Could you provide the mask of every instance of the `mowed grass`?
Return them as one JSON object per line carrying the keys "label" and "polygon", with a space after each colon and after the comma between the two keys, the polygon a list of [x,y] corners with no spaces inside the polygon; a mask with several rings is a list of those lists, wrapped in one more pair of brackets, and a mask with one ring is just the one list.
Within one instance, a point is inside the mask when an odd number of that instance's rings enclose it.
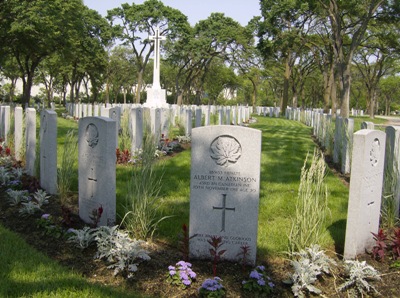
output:
{"label": "mowed grass", "polygon": [[0,260],[1,264],[0,269],[0,297],[64,297],[68,298],[77,297],[142,297],[133,293],[129,293],[125,288],[114,288],[108,287],[98,284],[90,283],[78,274],[66,269],[54,261],[45,256],[28,245],[22,238],[6,229],[0,225]]}

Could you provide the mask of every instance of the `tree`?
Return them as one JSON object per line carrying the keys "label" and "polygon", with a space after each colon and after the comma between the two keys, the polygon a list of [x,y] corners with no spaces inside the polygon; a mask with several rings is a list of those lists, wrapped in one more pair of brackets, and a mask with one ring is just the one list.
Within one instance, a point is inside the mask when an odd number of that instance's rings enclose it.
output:
{"label": "tree", "polygon": [[116,102],[118,94],[123,90],[124,92],[124,103],[126,103],[126,91],[131,90],[135,84],[135,80],[131,73],[136,73],[136,70],[134,62],[133,51],[129,48],[125,46],[117,46],[112,49],[109,57],[108,72],[108,78],[107,82],[110,86],[112,97],[114,98],[114,102]]}
{"label": "tree", "polygon": [[311,20],[311,11],[307,2],[292,0],[261,0],[260,2],[262,19],[259,20],[258,29],[258,33],[259,41],[258,46],[265,60],[273,58],[280,61],[284,64],[283,85],[283,94],[281,104],[281,111],[284,115],[288,103],[289,93],[289,85],[291,73],[297,57],[297,52],[304,46],[308,25]]}
{"label": "tree", "polygon": [[357,67],[357,69],[363,79],[364,85],[367,90],[367,101],[370,117],[374,118],[378,87],[380,79],[384,76],[394,74],[396,67],[396,61],[399,57],[399,55],[396,48],[399,48],[399,35],[395,30],[394,26],[382,23],[377,26],[371,26],[369,30],[367,30],[367,37],[362,43],[363,47],[357,51],[353,60]]}
{"label": "tree", "polygon": [[177,99],[179,105],[182,101],[183,92],[189,94],[194,89],[196,93],[195,103],[200,104],[201,96],[206,78],[213,61],[219,59],[228,65],[232,65],[234,58],[234,53],[248,44],[253,37],[246,28],[242,27],[239,23],[221,13],[212,13],[206,20],[202,20],[197,23],[193,29],[189,30],[180,39],[169,45],[167,52],[167,58],[171,64],[175,65],[178,69],[178,73],[176,81]]}
{"label": "tree", "polygon": [[186,16],[182,14],[179,10],[166,6],[161,1],[155,0],[148,0],[141,4],[134,4],[130,5],[126,3],[121,5],[121,7],[108,11],[107,17],[114,29],[115,37],[121,40],[124,45],[130,45],[133,51],[135,62],[137,69],[137,84],[136,103],[140,103],[140,92],[143,82],[143,76],[151,55],[154,50],[154,44],[148,40],[148,36],[154,35],[156,26],[160,28],[160,34],[166,36],[169,40],[173,40],[179,38],[180,34],[186,30],[189,26]]}
{"label": "tree", "polygon": [[354,54],[364,38],[365,33],[371,20],[378,17],[381,12],[382,5],[387,1],[383,0],[365,0],[361,1],[357,0],[342,1],[338,0],[319,0],[315,2],[319,8],[320,15],[323,19],[327,19],[330,25],[331,35],[330,42],[334,53],[336,73],[336,77],[339,83],[339,103],[342,117],[349,117],[350,90],[351,82],[351,67]]}
{"label": "tree", "polygon": [[43,59],[47,57],[59,49],[66,47],[69,41],[68,36],[72,29],[75,18],[79,18],[79,14],[83,6],[82,1],[76,0],[67,1],[57,0],[50,1],[42,0],[30,1],[8,0],[0,3],[0,16],[1,22],[0,39],[2,47],[1,52],[6,56],[15,58],[19,67],[23,84],[23,91],[22,104],[29,104],[31,93],[31,89],[36,69]]}
{"label": "tree", "polygon": [[400,109],[400,77],[398,76],[389,76],[391,77],[384,78],[380,81],[379,85],[380,93],[379,97],[380,97],[384,105],[384,109],[385,115],[390,115],[392,105],[395,106],[396,112],[398,113]]}
{"label": "tree", "polygon": [[208,104],[216,104],[219,97],[224,90],[236,90],[238,85],[238,81],[236,76],[232,68],[228,67],[220,60],[215,59],[210,66],[205,79],[204,89],[208,96],[209,100]]}

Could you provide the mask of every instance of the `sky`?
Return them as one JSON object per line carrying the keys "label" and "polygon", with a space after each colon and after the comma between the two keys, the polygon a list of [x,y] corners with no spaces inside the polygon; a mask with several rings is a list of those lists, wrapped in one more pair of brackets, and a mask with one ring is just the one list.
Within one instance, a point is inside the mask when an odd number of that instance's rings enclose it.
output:
{"label": "sky", "polygon": [[[188,21],[193,27],[199,20],[203,20],[208,18],[212,12],[221,12],[237,21],[244,26],[255,16],[260,16],[260,9],[259,0],[161,0],[165,5],[179,10],[188,17]],[[122,3],[129,3],[142,4],[145,0],[128,1],[130,0],[84,0],[85,5],[90,8],[98,11],[101,15],[106,16],[108,10],[121,6]]]}

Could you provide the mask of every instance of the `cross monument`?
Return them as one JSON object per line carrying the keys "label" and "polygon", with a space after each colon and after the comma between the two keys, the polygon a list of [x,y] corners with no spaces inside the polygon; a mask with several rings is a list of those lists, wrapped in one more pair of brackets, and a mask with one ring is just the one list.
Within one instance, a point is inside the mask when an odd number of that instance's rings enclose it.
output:
{"label": "cross monument", "polygon": [[147,98],[146,102],[143,106],[152,107],[161,107],[166,105],[166,93],[165,89],[161,89],[160,82],[160,46],[161,42],[167,38],[165,36],[161,36],[160,33],[159,27],[156,27],[154,36],[149,36],[149,40],[154,41],[154,57],[153,78],[153,82],[152,87],[147,89]]}

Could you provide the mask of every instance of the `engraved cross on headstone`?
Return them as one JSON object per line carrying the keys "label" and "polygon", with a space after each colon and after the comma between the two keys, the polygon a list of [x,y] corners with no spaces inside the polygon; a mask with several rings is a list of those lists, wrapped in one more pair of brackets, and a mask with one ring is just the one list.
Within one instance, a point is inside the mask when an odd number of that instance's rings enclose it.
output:
{"label": "engraved cross on headstone", "polygon": [[161,41],[166,39],[166,37],[159,34],[159,29],[160,28],[156,27],[154,36],[149,36],[149,40],[153,40],[154,42],[154,65],[153,78],[153,82],[152,89],[161,89],[160,82],[160,47]]}
{"label": "engraved cross on headstone", "polygon": [[91,168],[91,177],[88,177],[88,181],[90,182],[91,195],[90,198],[93,199],[94,195],[94,188],[95,184],[93,184],[97,182],[97,180],[98,179],[94,178],[93,171],[95,169]]}
{"label": "engraved cross on headstone", "polygon": [[222,194],[223,198],[222,206],[221,207],[217,207],[213,206],[213,210],[222,210],[222,217],[221,232],[224,232],[225,230],[225,214],[226,210],[230,211],[234,211],[235,213],[235,207],[226,207],[226,194]]}

